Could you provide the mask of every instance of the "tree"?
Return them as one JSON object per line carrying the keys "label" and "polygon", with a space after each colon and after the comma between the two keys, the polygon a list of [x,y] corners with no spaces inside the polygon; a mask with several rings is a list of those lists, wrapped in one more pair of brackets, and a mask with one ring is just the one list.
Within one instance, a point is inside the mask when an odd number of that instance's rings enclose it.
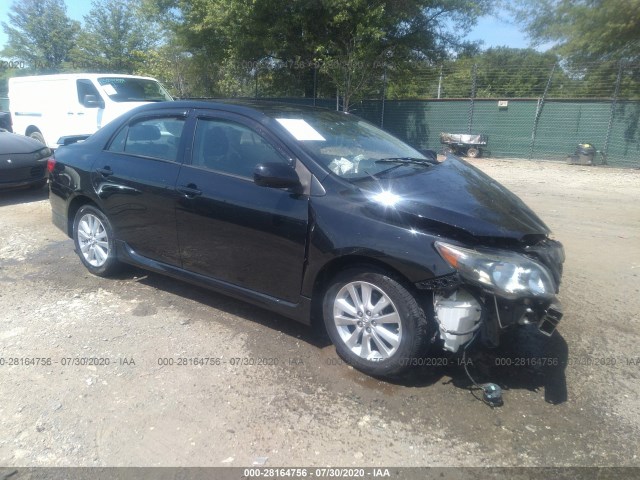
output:
{"label": "tree", "polygon": [[554,96],[571,96],[577,87],[561,68],[552,69],[559,64],[559,57],[551,52],[541,52],[531,49],[517,49],[505,47],[498,47],[489,49],[475,56],[458,58],[454,61],[446,62],[443,69],[442,96],[450,98],[454,97],[463,98],[470,97],[473,83],[473,69],[475,64],[476,85],[475,94],[476,98],[502,98],[535,97],[542,95],[553,70],[552,84],[548,94]]}
{"label": "tree", "polygon": [[70,19],[67,15],[64,0],[15,0],[10,8],[9,23],[2,22],[2,26],[8,38],[6,46],[1,53],[4,57],[25,62],[34,72],[51,72],[60,70],[63,64],[69,57],[69,53],[75,43],[80,27],[79,22]]}
{"label": "tree", "polygon": [[566,59],[576,63],[611,61],[619,61],[636,62],[640,61],[640,0],[519,0],[513,8],[518,22],[523,25],[535,43],[548,42],[556,42],[555,51]]}
{"label": "tree", "polygon": [[152,23],[145,20],[140,13],[140,2],[136,0],[94,0],[90,11],[84,18],[84,28],[78,38],[77,46],[72,52],[74,68],[84,71],[108,71],[120,73],[134,73],[143,63],[149,51],[158,41]]}
{"label": "tree", "polygon": [[172,43],[168,43],[146,53],[144,64],[138,67],[135,73],[151,76],[161,81],[174,97],[182,98],[194,96],[194,92],[191,91],[189,83],[189,74],[193,67],[193,57],[187,54],[178,46]]}
{"label": "tree", "polygon": [[[401,68],[413,62],[435,61],[446,56],[461,44],[461,34],[475,19],[489,9],[490,0],[409,0],[401,2],[390,0],[293,0],[286,2],[271,0],[240,1],[236,0],[163,0],[157,11],[178,13],[170,17],[175,31],[183,45],[196,57],[206,55],[221,71],[233,65],[248,77],[278,82],[285,78],[307,96],[313,95],[318,79],[324,86],[330,82],[342,97],[344,110],[348,110],[353,99],[372,92],[372,84],[378,83],[385,69]],[[220,86],[230,87],[223,74],[219,74]],[[240,83],[233,88],[246,93],[246,86]]]}

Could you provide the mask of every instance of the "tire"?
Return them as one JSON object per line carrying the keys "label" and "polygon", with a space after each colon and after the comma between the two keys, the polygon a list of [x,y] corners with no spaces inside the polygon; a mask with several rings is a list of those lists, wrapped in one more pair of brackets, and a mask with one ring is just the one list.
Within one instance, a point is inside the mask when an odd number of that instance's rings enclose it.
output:
{"label": "tire", "polygon": [[40,142],[45,145],[46,145],[45,139],[44,138],[41,132],[37,131],[33,131],[29,136],[31,138]]}
{"label": "tire", "polygon": [[115,241],[112,228],[109,221],[102,211],[92,205],[85,205],[78,210],[74,220],[73,237],[77,253],[85,267],[94,275],[105,277],[113,274],[119,269],[120,265],[116,257]]}
{"label": "tire", "polygon": [[[409,368],[413,359],[423,353],[429,334],[429,326],[425,312],[416,299],[402,284],[382,272],[371,269],[351,269],[343,272],[335,277],[326,290],[323,303],[323,315],[326,328],[339,356],[354,367],[367,374],[377,377],[394,376]],[[362,304],[368,298],[369,309],[356,307],[358,303]],[[386,317],[387,322],[381,323],[380,316]]]}
{"label": "tire", "polygon": [[475,158],[480,156],[480,151],[479,149],[474,147],[469,147],[466,152],[467,156],[471,158]]}

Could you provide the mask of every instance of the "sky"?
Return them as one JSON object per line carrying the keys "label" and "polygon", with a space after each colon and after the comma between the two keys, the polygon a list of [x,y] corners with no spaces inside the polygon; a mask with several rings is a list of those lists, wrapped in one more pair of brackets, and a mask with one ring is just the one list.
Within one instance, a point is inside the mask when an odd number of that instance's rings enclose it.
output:
{"label": "sky", "polygon": [[[499,46],[506,46],[514,48],[528,48],[529,42],[525,35],[518,26],[509,23],[508,20],[491,16],[480,17],[477,26],[471,30],[467,37],[470,40],[480,40],[484,41],[483,48]],[[68,15],[72,18],[81,21],[83,16],[88,13],[91,7],[91,2],[87,0],[66,0]],[[8,16],[9,8],[12,3],[10,0],[0,0],[0,22],[8,22]],[[0,49],[3,48],[6,41],[6,36],[3,29],[0,27]],[[502,13],[501,17],[506,14]]]}

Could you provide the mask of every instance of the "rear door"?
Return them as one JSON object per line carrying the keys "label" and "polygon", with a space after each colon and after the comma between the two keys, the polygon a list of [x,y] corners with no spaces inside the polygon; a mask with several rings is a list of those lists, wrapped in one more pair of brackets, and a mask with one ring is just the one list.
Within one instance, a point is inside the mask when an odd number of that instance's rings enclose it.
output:
{"label": "rear door", "polygon": [[280,162],[294,166],[295,160],[277,140],[256,123],[242,116],[223,113],[199,112],[196,117],[190,164],[185,164],[179,174],[177,189],[182,194],[177,203],[176,213],[181,257],[185,269],[274,297],[298,303],[305,257],[305,245],[308,221],[308,195],[294,193],[285,189],[260,187],[253,182],[253,171],[257,163]]}
{"label": "rear door", "polygon": [[175,185],[181,166],[185,143],[183,134],[188,112],[175,109],[169,109],[133,117],[115,136],[108,147],[94,164],[93,181],[106,213],[112,224],[117,238],[123,240],[139,254],[151,259],[174,265],[180,264],[177,242],[175,211],[176,194]]}

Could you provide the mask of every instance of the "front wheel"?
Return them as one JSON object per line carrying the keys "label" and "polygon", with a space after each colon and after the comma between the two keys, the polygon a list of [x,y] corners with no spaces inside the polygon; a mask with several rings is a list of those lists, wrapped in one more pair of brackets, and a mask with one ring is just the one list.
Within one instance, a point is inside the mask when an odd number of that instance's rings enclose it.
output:
{"label": "front wheel", "polygon": [[79,209],[75,216],[73,232],[73,236],[77,254],[87,269],[92,273],[99,276],[108,276],[115,272],[119,266],[116,254],[113,232],[109,221],[102,211],[92,205],[85,205]]}
{"label": "front wheel", "polygon": [[473,147],[471,147],[467,149],[467,156],[471,158],[475,158],[480,156],[480,149]]}
{"label": "front wheel", "polygon": [[421,354],[428,337],[428,324],[425,313],[415,298],[402,284],[381,272],[368,271],[361,269],[353,269],[344,272],[336,277],[326,291],[323,307],[324,321],[329,335],[336,348],[337,353],[346,361],[363,372],[375,376],[389,376],[398,374],[409,367],[411,360]]}

